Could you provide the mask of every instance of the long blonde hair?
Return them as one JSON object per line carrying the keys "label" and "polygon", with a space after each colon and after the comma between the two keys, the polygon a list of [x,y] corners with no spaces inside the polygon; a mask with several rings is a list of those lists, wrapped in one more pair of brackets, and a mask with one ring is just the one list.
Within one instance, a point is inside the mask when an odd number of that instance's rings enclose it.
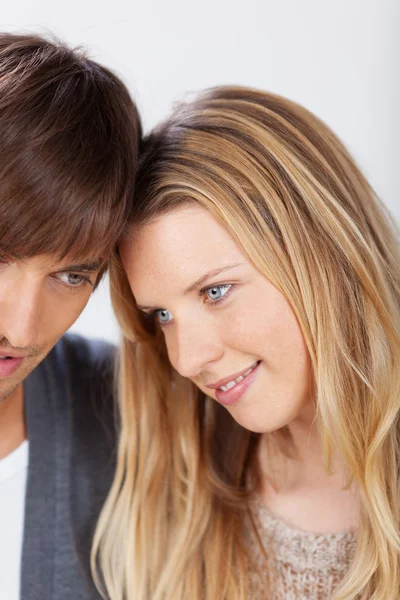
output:
{"label": "long blonde hair", "polygon": [[[130,223],[141,224],[184,203],[194,202],[210,211],[226,228],[253,263],[288,299],[299,321],[310,354],[316,391],[318,422],[323,439],[327,470],[333,448],[340,453],[361,494],[361,511],[356,554],[348,573],[335,594],[335,600],[354,599],[358,594],[372,600],[395,600],[400,590],[399,486],[400,328],[399,235],[376,196],[345,149],[328,127],[305,109],[281,97],[259,91],[234,87],[221,87],[204,92],[192,101],[179,106],[170,118],[145,140]],[[255,454],[259,436],[242,428],[214,401],[204,396],[191,382],[180,377],[170,366],[163,338],[157,325],[149,326],[139,315],[126,277],[116,256],[111,267],[112,300],[123,334],[120,370],[120,434],[117,473],[95,535],[92,564],[105,595],[116,600],[245,600],[250,559],[243,538],[243,518],[247,514],[249,487],[257,483]]]}

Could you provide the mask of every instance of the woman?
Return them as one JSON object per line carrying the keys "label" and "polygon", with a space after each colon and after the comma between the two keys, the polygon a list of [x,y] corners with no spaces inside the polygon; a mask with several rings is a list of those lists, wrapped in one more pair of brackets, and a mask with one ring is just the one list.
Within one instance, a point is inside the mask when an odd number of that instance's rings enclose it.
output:
{"label": "woman", "polygon": [[182,106],[146,139],[129,229],[112,268],[113,303],[124,335],[121,366],[121,432],[117,475],[97,530],[93,556],[98,558],[109,597],[142,600],[242,600],[246,598],[370,599],[389,600],[400,597],[399,526],[400,287],[398,238],[382,206],[340,142],[324,124],[300,106],[273,95],[249,89],[224,87],[211,90]]}

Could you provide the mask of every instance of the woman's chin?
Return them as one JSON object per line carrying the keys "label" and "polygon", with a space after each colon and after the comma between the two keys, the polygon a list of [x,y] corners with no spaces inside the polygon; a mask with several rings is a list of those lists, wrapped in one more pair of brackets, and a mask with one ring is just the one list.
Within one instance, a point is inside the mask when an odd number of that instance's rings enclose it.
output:
{"label": "woman's chin", "polygon": [[235,406],[227,409],[239,425],[254,433],[270,433],[278,430],[287,425],[290,420],[284,417],[287,415],[268,413],[266,415],[265,410],[261,411],[257,409],[253,409],[249,407],[243,407]]}

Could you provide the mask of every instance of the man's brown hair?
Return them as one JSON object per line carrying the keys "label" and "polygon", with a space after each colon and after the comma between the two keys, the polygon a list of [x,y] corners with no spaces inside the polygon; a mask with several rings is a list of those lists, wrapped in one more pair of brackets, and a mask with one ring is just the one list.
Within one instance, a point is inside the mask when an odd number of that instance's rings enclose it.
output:
{"label": "man's brown hair", "polygon": [[72,50],[60,43],[34,35],[0,34],[0,256],[25,258],[41,254],[56,254],[60,259],[68,256],[80,258],[92,255],[107,261],[122,230],[133,189],[141,127],[137,111],[124,84],[112,72],[86,57],[82,50]]}

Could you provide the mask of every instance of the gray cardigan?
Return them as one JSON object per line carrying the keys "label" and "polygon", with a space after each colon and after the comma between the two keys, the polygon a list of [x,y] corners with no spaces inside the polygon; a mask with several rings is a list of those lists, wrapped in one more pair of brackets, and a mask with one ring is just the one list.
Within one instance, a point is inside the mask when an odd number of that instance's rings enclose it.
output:
{"label": "gray cardigan", "polygon": [[29,459],[21,575],[21,600],[97,600],[101,599],[90,577],[89,560],[91,542],[96,521],[112,481],[115,457],[115,439],[114,410],[112,393],[113,349],[102,342],[90,342],[77,336],[65,335],[40,365],[29,375],[24,384],[26,418],[29,443]]}

